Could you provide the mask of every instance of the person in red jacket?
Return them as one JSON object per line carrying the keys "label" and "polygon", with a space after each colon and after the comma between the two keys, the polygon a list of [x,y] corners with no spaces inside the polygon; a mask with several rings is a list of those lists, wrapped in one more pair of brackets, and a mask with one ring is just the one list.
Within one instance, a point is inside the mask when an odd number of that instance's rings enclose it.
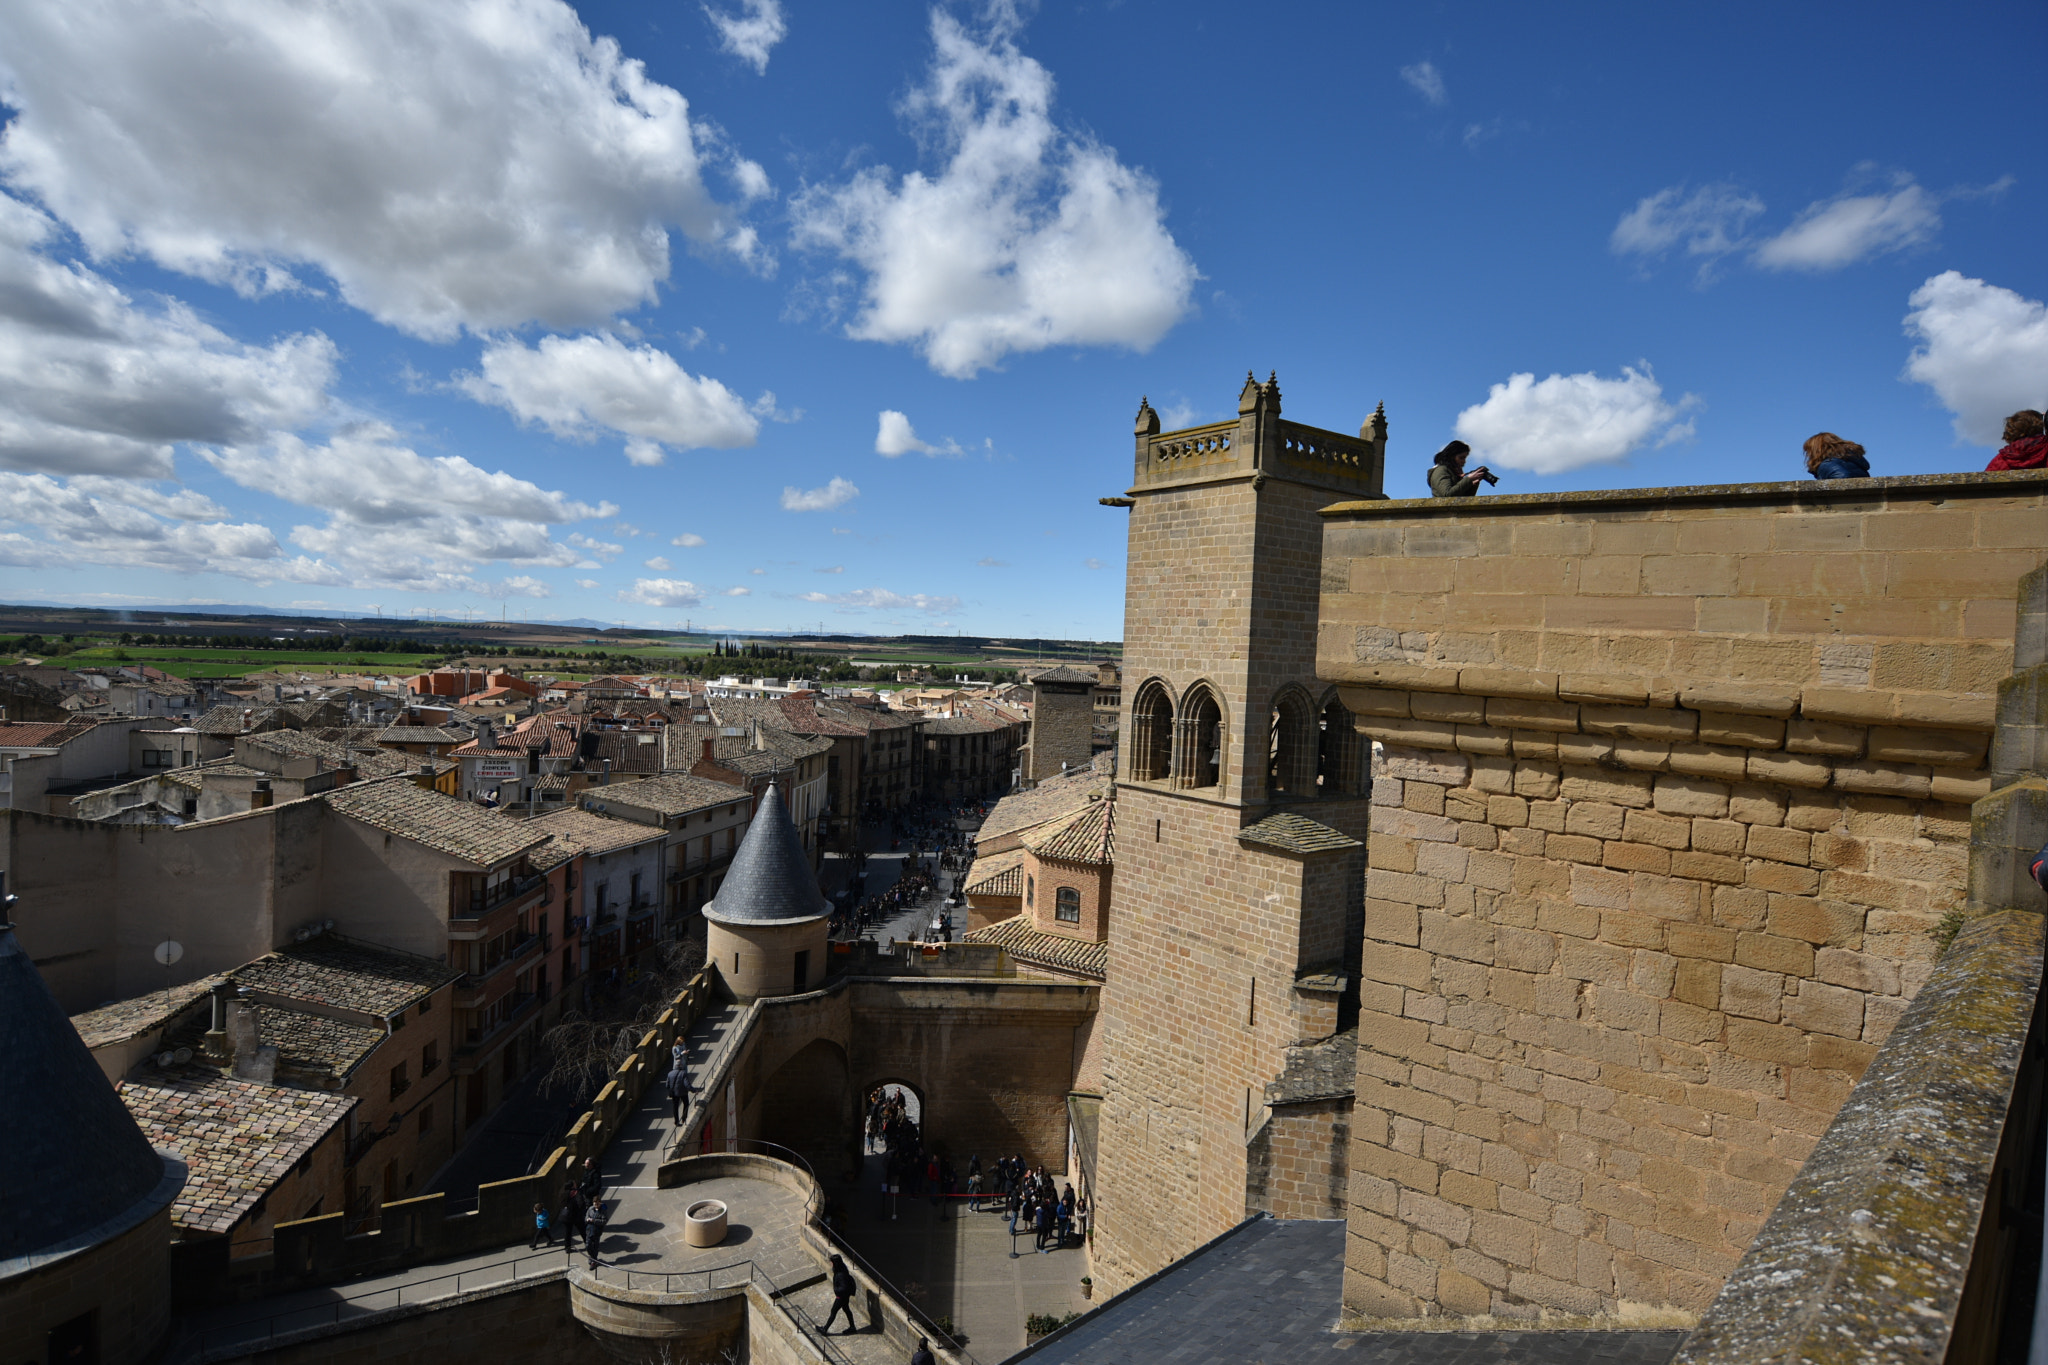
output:
{"label": "person in red jacket", "polygon": [[2048,435],[2044,435],[2044,416],[2040,411],[2022,410],[2007,418],[2004,430],[2005,445],[1987,466],[1987,471],[2016,470],[2048,468]]}

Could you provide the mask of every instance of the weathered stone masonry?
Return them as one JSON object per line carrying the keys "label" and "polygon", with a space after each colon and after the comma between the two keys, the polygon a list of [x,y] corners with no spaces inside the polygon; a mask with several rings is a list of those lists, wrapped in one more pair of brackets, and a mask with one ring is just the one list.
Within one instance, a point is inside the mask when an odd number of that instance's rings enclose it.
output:
{"label": "weathered stone masonry", "polygon": [[2019,474],[1487,500],[1454,506],[1378,502],[1328,509],[1320,665],[1384,753],[1376,769],[1351,1165],[1346,1308],[1361,1315],[1622,1313],[1643,1305],[1697,1312],[1711,1299],[1931,967],[1937,923],[1965,898],[1970,803],[1991,789],[1986,759],[1998,684],[2011,670],[2016,582],[2048,557],[2048,480]]}

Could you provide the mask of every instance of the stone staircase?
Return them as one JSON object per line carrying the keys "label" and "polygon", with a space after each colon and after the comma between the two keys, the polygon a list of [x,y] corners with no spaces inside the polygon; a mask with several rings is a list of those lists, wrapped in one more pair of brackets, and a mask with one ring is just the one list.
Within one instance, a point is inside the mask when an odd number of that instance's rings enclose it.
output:
{"label": "stone staircase", "polygon": [[[845,1320],[843,1315],[823,1347],[826,1358],[838,1365],[900,1365],[907,1352],[891,1344],[880,1330],[869,1330],[864,1310],[865,1295],[856,1295],[854,1306],[860,1330],[843,1336]],[[822,1276],[785,1292],[785,1300],[802,1312],[795,1319],[814,1345],[819,1341],[817,1329],[831,1312],[832,1300],[829,1278]]]}

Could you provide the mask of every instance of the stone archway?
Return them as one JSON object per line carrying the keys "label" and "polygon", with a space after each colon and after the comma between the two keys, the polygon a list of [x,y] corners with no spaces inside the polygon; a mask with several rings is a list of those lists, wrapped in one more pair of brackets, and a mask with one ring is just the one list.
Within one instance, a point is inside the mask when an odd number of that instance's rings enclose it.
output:
{"label": "stone archway", "polygon": [[846,1158],[848,1125],[857,1103],[850,1087],[846,1051],[835,1041],[819,1037],[785,1060],[762,1085],[758,1128],[759,1140],[801,1154],[821,1177],[837,1170]]}

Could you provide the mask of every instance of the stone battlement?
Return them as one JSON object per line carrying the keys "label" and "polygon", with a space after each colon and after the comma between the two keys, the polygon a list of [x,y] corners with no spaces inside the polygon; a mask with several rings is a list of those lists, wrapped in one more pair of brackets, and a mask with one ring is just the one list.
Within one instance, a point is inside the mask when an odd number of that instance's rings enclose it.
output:
{"label": "stone battlement", "polygon": [[1345,1306],[1360,1317],[1611,1315],[1706,1308],[1935,967],[1942,924],[1969,904],[1971,807],[2007,780],[2000,689],[2014,671],[2021,580],[2048,560],[2048,476],[2032,472],[1427,501],[1363,501],[1326,507],[1317,667],[1380,746],[1372,798]]}

